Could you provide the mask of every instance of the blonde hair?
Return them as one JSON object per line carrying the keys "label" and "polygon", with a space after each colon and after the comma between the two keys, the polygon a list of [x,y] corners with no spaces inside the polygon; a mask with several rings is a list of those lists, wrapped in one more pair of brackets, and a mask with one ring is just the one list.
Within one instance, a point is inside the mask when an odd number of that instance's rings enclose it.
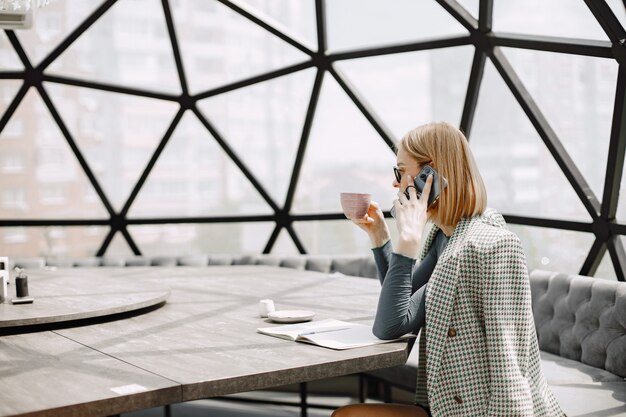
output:
{"label": "blonde hair", "polygon": [[487,204],[487,193],[481,176],[470,149],[467,139],[461,131],[449,123],[443,122],[424,124],[408,132],[402,139],[399,145],[410,155],[415,158],[420,166],[429,164],[438,172],[439,176],[447,179],[448,185],[444,188],[440,177],[440,196],[438,202],[432,206],[434,220],[441,225],[456,225],[461,218],[471,217],[483,213]]}

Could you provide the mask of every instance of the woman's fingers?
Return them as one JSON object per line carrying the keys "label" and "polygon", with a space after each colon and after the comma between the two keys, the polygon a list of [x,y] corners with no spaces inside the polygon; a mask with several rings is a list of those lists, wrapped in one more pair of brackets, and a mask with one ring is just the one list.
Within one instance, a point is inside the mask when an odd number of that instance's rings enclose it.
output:
{"label": "woman's fingers", "polygon": [[423,202],[428,208],[428,201],[431,189],[432,188],[433,176],[434,175],[430,174],[427,179],[422,193],[420,197],[420,202]]}
{"label": "woman's fingers", "polygon": [[370,224],[374,222],[374,219],[368,215],[366,214],[363,218],[357,219],[353,219],[353,222],[357,224]]}
{"label": "woman's fingers", "polygon": [[408,180],[411,185],[407,186],[405,193],[408,194],[408,199],[415,201],[417,201],[417,191],[416,187],[411,184],[414,184],[414,180],[412,176],[408,176]]}
{"label": "woman's fingers", "polygon": [[380,209],[378,203],[374,201],[372,201],[369,206],[367,212],[366,216],[372,217],[377,214],[377,213]]}
{"label": "woman's fingers", "polygon": [[375,224],[377,219],[383,219],[382,211],[381,211],[377,202],[372,201],[369,206],[366,213],[362,218],[356,219],[351,219],[354,223],[360,226],[369,226]]}
{"label": "woman's fingers", "polygon": [[[413,185],[408,185],[405,190],[398,190],[398,196],[397,200],[399,200],[400,204],[403,205],[407,204],[410,201],[414,202],[418,201],[417,192],[417,188]],[[413,177],[407,176],[410,183],[413,184]]]}

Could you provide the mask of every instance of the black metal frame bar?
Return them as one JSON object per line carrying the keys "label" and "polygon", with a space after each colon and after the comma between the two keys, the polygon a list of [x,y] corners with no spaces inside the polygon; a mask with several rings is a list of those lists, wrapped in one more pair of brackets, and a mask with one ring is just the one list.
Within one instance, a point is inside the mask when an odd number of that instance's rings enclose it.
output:
{"label": "black metal frame bar", "polygon": [[603,58],[613,58],[612,46],[611,42],[605,41],[578,39],[545,36],[523,35],[504,33],[492,33],[487,35],[489,42],[495,46],[518,48],[530,50],[542,51]]}
{"label": "black metal frame bar", "polygon": [[413,52],[437,49],[460,46],[471,45],[471,40],[466,36],[461,37],[441,38],[425,40],[418,42],[399,44],[347,51],[328,54],[325,58],[331,62],[343,60],[381,56],[400,53]]}
{"label": "black metal frame bar", "polygon": [[283,68],[235,82],[192,96],[192,99],[196,101],[211,97],[263,82],[267,81],[313,67],[314,66],[312,60],[297,64]]}
{"label": "black metal frame bar", "polygon": [[109,84],[100,82],[88,81],[74,78],[55,75],[51,75],[43,74],[42,78],[44,82],[48,82],[60,84],[103,91],[115,93],[155,99],[167,101],[179,101],[179,97],[174,95],[167,94],[133,88]]}
{"label": "black metal frame bar", "polygon": [[603,29],[612,43],[618,43],[625,39],[626,39],[626,32],[608,5],[605,0],[584,0],[589,9]]}
{"label": "black metal frame bar", "polygon": [[[618,224],[615,219],[626,151],[626,48],[623,42],[626,32],[604,0],[583,0],[608,37],[606,41],[492,32],[494,0],[480,0],[478,20],[455,0],[434,0],[468,31],[468,35],[331,53],[327,53],[326,8],[325,0],[315,0],[317,39],[316,50],[238,0],[215,0],[310,57],[306,61],[237,81],[193,95],[189,94],[184,65],[168,0],[161,1],[182,92],[176,95],[44,73],[46,69],[118,1],[106,0],[94,11],[36,66],[32,65],[14,31],[5,31],[12,46],[24,66],[23,70],[0,71],[0,79],[24,81],[0,118],[1,133],[32,86],[40,95],[109,214],[109,219],[16,219],[0,220],[0,227],[83,226],[92,225],[107,226],[111,228],[97,253],[102,256],[116,233],[120,232],[136,255],[142,253],[127,229],[127,225],[274,221],[276,225],[263,251],[270,253],[282,229],[286,229],[300,252],[307,253],[292,225],[294,221],[344,220],[343,213],[293,214],[291,210],[325,73],[330,74],[391,150],[395,148],[395,139],[389,129],[346,76],[333,64],[338,61],[467,45],[473,45],[475,49],[460,125],[469,139],[487,58],[491,60],[542,139],[590,215],[590,223],[512,215],[505,215],[506,220],[513,224],[593,233],[596,238],[580,271],[584,274],[593,274],[608,249],[618,278],[623,282],[626,272],[626,254],[619,236],[626,235],[626,224]],[[502,52],[503,47],[578,55],[615,60],[619,66],[604,189],[601,202],[593,193],[556,134]],[[115,211],[46,91],[44,83],[54,83],[180,103],[179,109],[119,213]],[[128,212],[186,110],[191,110],[275,213],[269,215],[148,218],[128,218]],[[317,71],[286,196],[282,207],[274,201],[209,120],[196,106],[198,101],[314,67]]]}
{"label": "black metal frame bar", "polygon": [[188,85],[182,57],[180,52],[179,43],[177,39],[175,26],[169,4],[169,0],[162,0],[162,5],[173,53],[181,87],[182,91],[181,100],[189,95]]}
{"label": "black metal frame bar", "polygon": [[474,54],[466,96],[459,128],[464,132],[469,142],[471,139],[471,130],[477,105],[480,87],[482,80],[487,57],[487,51],[476,48]]}

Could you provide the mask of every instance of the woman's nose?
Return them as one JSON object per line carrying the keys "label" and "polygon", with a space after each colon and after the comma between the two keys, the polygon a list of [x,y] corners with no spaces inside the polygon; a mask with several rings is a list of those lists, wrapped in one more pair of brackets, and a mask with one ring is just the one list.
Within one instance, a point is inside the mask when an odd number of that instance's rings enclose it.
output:
{"label": "woman's nose", "polygon": [[392,183],[392,186],[395,188],[400,188],[400,183],[398,183],[398,181],[394,179]]}

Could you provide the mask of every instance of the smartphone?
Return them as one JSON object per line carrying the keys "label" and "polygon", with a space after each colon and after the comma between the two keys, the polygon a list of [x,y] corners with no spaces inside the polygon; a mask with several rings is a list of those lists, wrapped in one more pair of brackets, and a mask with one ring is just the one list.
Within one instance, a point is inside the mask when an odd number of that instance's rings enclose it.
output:
{"label": "smartphone", "polygon": [[[416,189],[416,192],[418,199],[422,193],[429,175],[433,174],[433,180],[428,201],[428,208],[439,199],[441,188],[446,188],[448,184],[447,180],[443,177],[439,176],[436,170],[429,165],[425,165],[414,180],[414,185]],[[395,218],[395,207],[392,207],[390,212],[391,216]],[[410,199],[410,195],[407,189],[404,192],[408,199]]]}
{"label": "smartphone", "polygon": [[[440,195],[441,189],[447,187],[447,180],[444,178],[439,176],[436,170],[429,165],[425,165],[415,178],[414,183],[416,190],[418,199],[422,193],[429,175],[433,174],[433,180],[429,196],[428,203],[429,208],[433,203],[437,201]],[[408,192],[404,191],[407,195],[408,198]]]}

